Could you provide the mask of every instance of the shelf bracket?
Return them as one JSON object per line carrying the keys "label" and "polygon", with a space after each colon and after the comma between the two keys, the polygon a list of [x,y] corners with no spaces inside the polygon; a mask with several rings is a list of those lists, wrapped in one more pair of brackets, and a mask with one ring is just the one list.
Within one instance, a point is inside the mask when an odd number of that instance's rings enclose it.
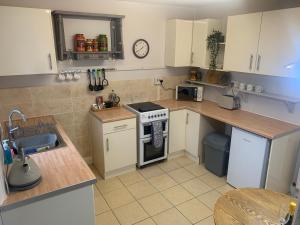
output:
{"label": "shelf bracket", "polygon": [[289,113],[293,113],[295,109],[295,105],[297,104],[288,101],[284,101],[284,105],[285,104],[287,108]]}

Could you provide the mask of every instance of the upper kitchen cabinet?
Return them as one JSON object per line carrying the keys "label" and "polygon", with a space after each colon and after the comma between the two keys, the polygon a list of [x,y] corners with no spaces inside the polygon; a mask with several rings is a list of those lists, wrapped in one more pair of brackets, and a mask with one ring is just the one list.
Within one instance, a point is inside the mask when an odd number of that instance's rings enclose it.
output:
{"label": "upper kitchen cabinet", "polygon": [[0,52],[0,76],[24,75],[35,74],[52,74],[57,73],[57,69],[55,49],[51,15],[51,11],[43,9],[24,8],[14,7],[0,6],[0,27],[1,31]]}
{"label": "upper kitchen cabinet", "polygon": [[260,27],[261,23],[262,13],[253,13],[244,15],[230,16],[228,17],[226,42],[224,62],[224,70],[243,72],[249,73],[250,72],[255,72],[255,65],[260,32]]}
{"label": "upper kitchen cabinet", "polygon": [[[193,33],[192,44],[191,49],[192,47],[191,58],[191,66],[204,68],[208,68],[210,63],[210,53],[208,49],[207,48],[207,38],[214,30],[224,32],[222,28],[222,23],[220,20],[212,19],[206,19],[202,20],[197,20],[193,22]],[[224,44],[226,43],[221,43],[220,47],[224,49]],[[223,60],[221,60],[221,65],[223,62]]]}
{"label": "upper kitchen cabinet", "polygon": [[165,46],[166,44],[165,55],[165,65],[173,67],[183,67],[191,65],[191,55],[192,37],[193,25],[193,21],[174,19],[167,21],[166,30],[166,39]]}
{"label": "upper kitchen cabinet", "polygon": [[259,41],[257,69],[256,73],[270,75],[286,77],[300,77],[299,69],[292,65],[300,62],[300,8],[292,8],[290,9],[278,10],[274,11],[264,12],[263,14],[261,28],[260,41]]}

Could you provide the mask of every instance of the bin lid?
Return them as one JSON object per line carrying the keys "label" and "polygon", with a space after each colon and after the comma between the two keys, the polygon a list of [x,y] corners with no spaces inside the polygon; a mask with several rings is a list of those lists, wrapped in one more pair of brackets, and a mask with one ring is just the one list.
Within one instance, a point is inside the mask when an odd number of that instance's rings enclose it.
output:
{"label": "bin lid", "polygon": [[230,137],[227,135],[215,132],[209,134],[204,138],[203,143],[204,144],[214,148],[215,149],[222,151],[228,151],[229,146],[230,142]]}

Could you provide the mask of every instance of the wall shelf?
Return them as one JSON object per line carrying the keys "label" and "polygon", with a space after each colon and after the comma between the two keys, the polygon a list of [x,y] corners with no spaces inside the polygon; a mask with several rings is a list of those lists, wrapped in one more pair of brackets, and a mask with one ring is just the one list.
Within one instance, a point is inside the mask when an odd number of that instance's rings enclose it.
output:
{"label": "wall shelf", "polygon": [[196,81],[190,80],[186,80],[187,83],[195,84],[200,85],[208,86],[213,87],[220,88],[224,89],[228,87],[228,86],[218,84],[214,84],[202,81]]}
{"label": "wall shelf", "polygon": [[264,92],[258,93],[253,91],[249,91],[237,89],[235,89],[235,91],[246,94],[259,96],[275,100],[282,101],[286,106],[288,110],[288,112],[293,113],[295,108],[295,105],[299,103],[300,103],[300,98],[293,98],[295,97],[286,96],[270,93]]}
{"label": "wall shelf", "polygon": [[[117,15],[89,13],[75,12],[61,11],[55,11],[52,13],[54,24],[55,38],[56,42],[57,56],[58,60],[66,60],[70,56],[74,59],[78,60],[83,59],[99,59],[103,60],[112,59],[124,59],[123,43],[122,36],[122,20],[125,16]],[[64,19],[91,20],[98,20],[105,21],[110,24],[108,28],[110,31],[110,42],[111,50],[107,52],[76,52],[66,49],[66,41],[64,25]]]}

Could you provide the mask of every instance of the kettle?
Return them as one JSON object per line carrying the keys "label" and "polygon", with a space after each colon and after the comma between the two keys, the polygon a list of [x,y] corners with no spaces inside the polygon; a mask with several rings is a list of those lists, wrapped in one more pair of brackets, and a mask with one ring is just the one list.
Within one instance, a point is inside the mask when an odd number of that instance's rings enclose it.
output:
{"label": "kettle", "polygon": [[108,97],[109,101],[111,101],[113,104],[113,106],[117,106],[118,105],[120,101],[120,98],[114,91],[113,89],[112,91],[109,95]]}

